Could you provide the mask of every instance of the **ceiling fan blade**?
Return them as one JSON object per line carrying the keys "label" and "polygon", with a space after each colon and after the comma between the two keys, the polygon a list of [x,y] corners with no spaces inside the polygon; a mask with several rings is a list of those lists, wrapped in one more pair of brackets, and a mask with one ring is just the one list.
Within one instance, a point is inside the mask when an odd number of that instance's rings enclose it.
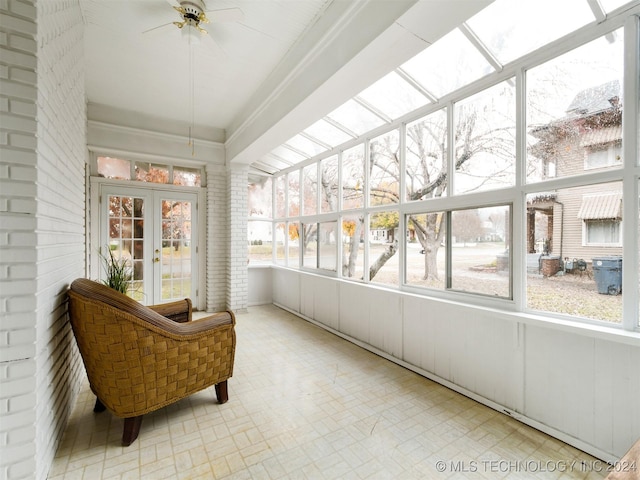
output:
{"label": "ceiling fan blade", "polygon": [[221,58],[225,58],[226,54],[220,45],[212,37],[209,33],[205,31],[201,33],[201,42],[203,45],[203,47],[213,52],[216,57]]}
{"label": "ceiling fan blade", "polygon": [[142,34],[144,34],[152,32],[157,30],[164,29],[169,26],[175,24],[175,22],[171,22],[169,23],[157,26],[147,30],[143,31]]}
{"label": "ceiling fan blade", "polygon": [[181,7],[180,3],[176,0],[166,0],[172,7],[177,8],[175,7],[179,8]]}
{"label": "ceiling fan blade", "polygon": [[244,14],[241,9],[237,8],[230,8],[228,9],[224,9],[208,11],[205,12],[209,20],[213,22],[238,22],[244,20]]}

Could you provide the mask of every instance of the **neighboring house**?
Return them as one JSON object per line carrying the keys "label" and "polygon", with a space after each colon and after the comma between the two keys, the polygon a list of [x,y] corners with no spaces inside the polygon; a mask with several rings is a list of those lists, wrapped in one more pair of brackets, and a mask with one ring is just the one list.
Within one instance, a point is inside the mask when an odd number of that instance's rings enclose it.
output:
{"label": "neighboring house", "polygon": [[[527,200],[527,253],[544,254],[564,260],[584,259],[589,265],[594,257],[622,255],[621,223],[622,219],[622,185],[618,183],[570,188],[530,195]],[[571,176],[592,170],[602,170],[622,164],[622,119],[621,90],[619,81],[612,81],[605,84],[587,89],[579,93],[568,107],[566,117],[548,124],[533,128],[529,133],[539,141],[529,149],[531,154],[540,159],[544,178]]]}

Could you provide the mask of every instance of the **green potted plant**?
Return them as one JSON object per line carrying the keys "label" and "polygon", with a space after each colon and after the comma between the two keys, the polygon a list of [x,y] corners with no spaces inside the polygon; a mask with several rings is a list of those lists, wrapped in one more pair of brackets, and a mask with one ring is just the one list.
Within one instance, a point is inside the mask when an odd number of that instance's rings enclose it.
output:
{"label": "green potted plant", "polygon": [[126,295],[131,285],[132,276],[132,271],[128,261],[126,258],[116,258],[112,250],[107,246],[108,255],[100,254],[103,260],[106,277],[103,281],[105,285],[118,291]]}

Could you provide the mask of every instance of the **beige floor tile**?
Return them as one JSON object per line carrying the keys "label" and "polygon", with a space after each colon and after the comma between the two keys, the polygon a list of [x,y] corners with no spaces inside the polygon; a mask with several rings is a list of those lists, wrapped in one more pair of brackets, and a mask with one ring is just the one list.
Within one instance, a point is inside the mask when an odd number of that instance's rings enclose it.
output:
{"label": "beige floor tile", "polygon": [[[129,447],[120,446],[123,421],[107,413],[93,414],[94,398],[86,384],[81,391],[51,469],[49,480],[150,478],[219,479],[231,480],[338,479],[515,479],[535,478],[596,480],[604,478],[605,472],[585,471],[581,464],[594,465],[595,458],[356,346],[273,306],[251,307],[248,313],[237,314],[238,345],[233,379],[229,381],[229,403],[218,405],[213,387],[144,417],[139,438]],[[562,470],[535,466],[557,466],[573,464],[575,468]]]}

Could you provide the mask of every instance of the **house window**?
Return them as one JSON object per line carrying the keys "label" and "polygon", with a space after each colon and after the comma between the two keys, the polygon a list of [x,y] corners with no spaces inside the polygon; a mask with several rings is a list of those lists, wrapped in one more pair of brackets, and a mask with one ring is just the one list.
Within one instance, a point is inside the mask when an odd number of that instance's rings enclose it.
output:
{"label": "house window", "polygon": [[577,217],[583,220],[583,243],[585,246],[589,245],[618,246],[621,244],[620,229],[622,209],[622,192],[614,192],[616,193],[596,194],[583,196],[582,203]]}
{"label": "house window", "polygon": [[600,168],[608,167],[622,164],[622,146],[620,141],[609,145],[595,145],[587,148],[585,158],[585,169]]}
{"label": "house window", "polygon": [[620,220],[614,219],[599,219],[597,220],[585,220],[585,237],[587,245],[620,245],[621,242],[620,237],[621,228],[620,230]]}

